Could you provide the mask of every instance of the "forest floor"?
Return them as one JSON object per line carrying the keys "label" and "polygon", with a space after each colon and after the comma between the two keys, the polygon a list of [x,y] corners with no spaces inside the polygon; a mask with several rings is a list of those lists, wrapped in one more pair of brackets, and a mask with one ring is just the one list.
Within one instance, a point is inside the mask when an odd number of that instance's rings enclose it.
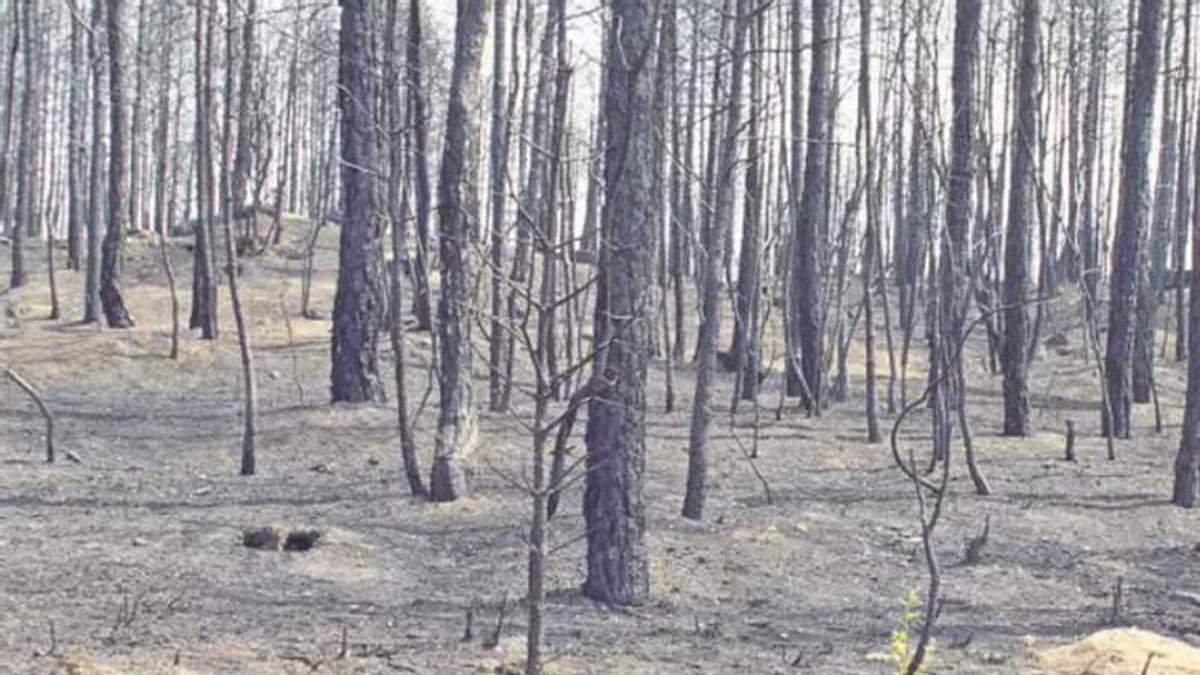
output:
{"label": "forest floor", "polygon": [[[156,247],[148,239],[130,238],[125,263],[125,291],[138,326],[125,332],[80,325],[80,274],[59,272],[64,319],[50,322],[43,249],[33,245],[31,284],[0,296],[0,365],[15,365],[43,394],[56,416],[59,450],[75,452],[84,463],[43,463],[44,430],[38,411],[14,385],[0,383],[0,672],[211,672],[489,672],[519,659],[524,620],[526,498],[494,469],[519,474],[529,455],[530,438],[516,419],[530,411],[523,400],[514,414],[481,414],[482,437],[471,497],[449,505],[411,500],[399,466],[394,407],[328,404],[329,322],[299,318],[301,223],[281,248],[244,261],[243,282],[260,387],[259,476],[238,477],[240,371],[226,287],[221,288],[221,339],[213,345],[185,333],[178,362],[169,360],[170,305]],[[778,421],[779,377],[767,381],[760,408],[716,416],[707,514],[700,524],[680,519],[692,379],[689,366],[676,373],[677,410],[663,413],[664,364],[655,361],[648,390],[647,523],[654,597],[646,607],[617,610],[596,605],[580,595],[584,550],[578,484],[552,523],[546,626],[551,673],[886,673],[895,669],[884,659],[906,595],[926,582],[913,489],[894,467],[887,444],[865,444],[861,366],[851,366],[850,399],[811,419],[789,403]],[[1050,311],[1067,346],[1040,353],[1031,370],[1032,437],[999,438],[1000,379],[982,369],[983,337],[971,343],[969,407],[981,463],[995,494],[975,497],[956,448],[951,495],[936,535],[945,584],[932,673],[1053,672],[1035,654],[1112,626],[1112,590],[1122,578],[1122,612],[1115,621],[1200,645],[1200,609],[1185,593],[1200,594],[1200,531],[1196,515],[1167,504],[1184,397],[1184,367],[1164,360],[1156,372],[1166,430],[1155,435],[1151,406],[1137,406],[1135,440],[1116,443],[1117,461],[1108,461],[1099,436],[1099,391],[1078,326],[1077,303],[1063,298]],[[264,525],[321,528],[324,538],[308,553],[244,549],[242,528]],[[312,305],[327,316],[332,306],[337,228],[329,227],[320,241]],[[410,390],[416,406],[428,385],[429,335],[410,334]],[[191,269],[186,239],[170,242],[186,323]],[[423,468],[428,469],[436,392],[416,421]],[[929,422],[923,411],[900,434],[923,457],[929,450]],[[990,516],[990,538],[977,565],[963,565],[965,540],[978,532]],[[1065,420],[1078,424],[1077,464],[1062,461]],[[909,395],[923,386],[923,365],[910,368]],[[0,279],[8,279],[9,249],[0,245]],[[502,605],[507,608],[498,646],[490,646]],[[731,377],[723,376],[716,401],[729,401]],[[886,410],[886,357],[881,357],[881,407]],[[757,436],[758,457],[751,466],[745,452]]]}

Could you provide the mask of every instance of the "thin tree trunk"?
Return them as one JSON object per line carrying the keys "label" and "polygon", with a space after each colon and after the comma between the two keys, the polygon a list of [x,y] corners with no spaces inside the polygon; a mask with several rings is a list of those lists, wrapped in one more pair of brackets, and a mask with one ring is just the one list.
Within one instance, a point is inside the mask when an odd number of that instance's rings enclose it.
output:
{"label": "thin tree trunk", "polygon": [[[718,153],[717,167],[711,200],[714,210],[703,241],[703,281],[696,372],[696,380],[689,436],[687,486],[682,512],[683,517],[695,520],[702,519],[706,493],[705,487],[708,459],[709,430],[712,416],[712,392],[716,361],[717,339],[721,321],[720,270],[726,230],[732,227],[734,193],[742,110],[742,95],[749,24],[753,19],[749,0],[737,0],[735,17],[729,94],[724,131]],[[757,248],[757,241],[742,243]]]}

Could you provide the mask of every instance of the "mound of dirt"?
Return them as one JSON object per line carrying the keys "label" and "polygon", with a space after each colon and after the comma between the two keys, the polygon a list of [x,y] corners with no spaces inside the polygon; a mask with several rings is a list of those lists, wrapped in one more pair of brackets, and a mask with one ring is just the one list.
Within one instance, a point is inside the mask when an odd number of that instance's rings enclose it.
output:
{"label": "mound of dirt", "polygon": [[[1200,675],[1200,649],[1178,640],[1135,628],[1106,630],[1095,633],[1076,643],[1038,651],[1038,659],[1047,672],[1056,675],[1121,675],[1146,672],[1156,675]],[[1144,671],[1148,659],[1152,659],[1149,668]]]}

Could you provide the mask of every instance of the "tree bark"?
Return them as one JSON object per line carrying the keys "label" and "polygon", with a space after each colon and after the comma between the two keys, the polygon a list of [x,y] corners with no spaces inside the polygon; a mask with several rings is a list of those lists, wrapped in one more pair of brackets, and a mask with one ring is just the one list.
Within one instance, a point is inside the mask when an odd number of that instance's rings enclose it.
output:
{"label": "tree bark", "polygon": [[1176,0],[1169,0],[1167,7],[1165,37],[1162,60],[1165,66],[1162,78],[1162,118],[1158,147],[1157,178],[1152,197],[1153,205],[1148,231],[1145,238],[1145,258],[1147,264],[1139,265],[1139,277],[1136,303],[1131,378],[1133,402],[1150,403],[1153,378],[1155,323],[1164,283],[1171,219],[1174,212],[1178,155],[1177,139],[1178,125],[1175,101],[1176,89],[1170,61],[1173,50]]}
{"label": "tree bark", "polygon": [[343,0],[339,49],[338,101],[341,118],[342,181],[344,216],[340,231],[338,276],[333,315],[331,393],[333,402],[383,402],[385,393],[377,356],[377,341],[383,325],[386,298],[381,241],[383,229],[381,204],[376,190],[381,167],[377,151],[380,140],[376,131],[379,87],[372,66],[371,8],[369,0]]}
{"label": "tree bark", "polygon": [[413,312],[418,330],[427,331],[432,328],[432,309],[428,276],[429,229],[431,210],[431,193],[428,171],[428,142],[426,96],[423,84],[423,64],[422,60],[423,42],[421,14],[421,0],[410,0],[410,7],[406,54],[407,60],[409,103],[408,108],[408,124],[413,134],[414,170],[413,174],[415,203],[416,261],[412,271],[414,286],[413,301]]}
{"label": "tree bark", "polygon": [[120,285],[122,258],[125,234],[125,219],[124,202],[127,177],[125,163],[127,155],[126,142],[127,121],[124,101],[125,39],[123,28],[123,16],[125,0],[108,0],[109,83],[111,144],[109,158],[107,226],[101,250],[100,291],[101,304],[108,326],[112,328],[126,328],[134,326],[133,319],[125,305]]}
{"label": "tree bark", "polygon": [[1141,0],[1138,8],[1136,47],[1126,99],[1121,152],[1121,175],[1110,285],[1109,326],[1105,359],[1105,375],[1112,412],[1102,416],[1104,434],[1127,439],[1131,431],[1130,353],[1131,321],[1135,304],[1140,247],[1149,215],[1150,199],[1148,159],[1153,125],[1153,111],[1160,58],[1162,0]]}
{"label": "tree bark", "polygon": [[[696,380],[689,436],[687,486],[682,512],[685,518],[699,521],[703,516],[708,456],[709,428],[712,416],[712,393],[718,334],[721,322],[720,267],[727,229],[732,227],[735,173],[738,161],[738,142],[741,131],[742,98],[748,27],[751,21],[749,0],[737,0],[733,42],[729,95],[724,123],[724,132],[718,152],[718,163],[711,201],[715,207],[704,235],[702,256],[703,264],[703,280],[696,371]],[[757,241],[743,242],[742,246],[757,248]]]}
{"label": "tree bark", "polygon": [[643,605],[649,597],[649,560],[645,542],[645,508],[644,499],[646,382],[649,342],[647,307],[653,281],[655,201],[649,190],[653,182],[653,84],[656,56],[655,41],[658,0],[613,0],[610,18],[615,29],[610,32],[605,74],[605,196],[601,226],[599,280],[595,310],[596,359],[592,377],[613,381],[607,395],[590,399],[586,441],[584,513],[587,537],[587,574],[583,594],[595,600],[621,605]]}
{"label": "tree bark", "polygon": [[[82,24],[82,17],[72,15],[70,41],[70,84],[68,120],[68,178],[67,269],[81,270],[81,250],[86,218],[86,170],[87,152],[86,129],[86,102],[87,72],[84,36],[85,28]],[[3,213],[3,205],[0,199],[0,213]],[[0,174],[0,183],[6,179]]]}
{"label": "tree bark", "polygon": [[[823,354],[823,332],[820,303],[821,275],[818,258],[821,233],[825,231],[826,205],[829,195],[827,180],[829,154],[827,150],[830,129],[826,119],[829,112],[829,82],[831,71],[829,48],[829,0],[812,0],[812,58],[809,84],[807,153],[803,186],[794,218],[791,269],[789,283],[788,322],[793,325],[795,344],[788,356],[789,392],[800,395],[802,402],[811,413],[819,414],[821,409]],[[800,82],[793,82],[791,86],[800,86]]]}
{"label": "tree bark", "polygon": [[1026,436],[1029,411],[1027,378],[1028,320],[1026,301],[1028,278],[1028,236],[1035,217],[1037,195],[1035,155],[1038,133],[1038,106],[1037,101],[1040,43],[1041,0],[1022,0],[1020,23],[1021,34],[1017,67],[1016,123],[1013,143],[1013,159],[1011,167],[1007,234],[1005,240],[1005,272],[1003,290],[1004,343],[1002,360],[1004,405],[1003,434],[1013,436]]}
{"label": "tree bark", "polygon": [[477,226],[479,215],[479,185],[478,154],[480,143],[480,113],[479,92],[483,44],[486,37],[490,0],[458,0],[454,57],[449,94],[445,139],[438,188],[438,213],[441,290],[438,306],[439,391],[440,403],[434,463],[430,483],[430,497],[435,501],[452,501],[465,494],[467,487],[462,464],[476,442],[475,416],[471,383],[472,362],[470,302],[471,298],[471,234]]}

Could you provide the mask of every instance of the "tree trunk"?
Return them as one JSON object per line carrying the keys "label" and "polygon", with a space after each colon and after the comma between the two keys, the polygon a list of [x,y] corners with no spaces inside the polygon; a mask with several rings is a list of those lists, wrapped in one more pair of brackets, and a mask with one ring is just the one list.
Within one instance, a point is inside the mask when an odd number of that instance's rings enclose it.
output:
{"label": "tree trunk", "polygon": [[[722,140],[718,150],[717,171],[711,200],[714,210],[703,239],[703,280],[696,371],[696,381],[689,437],[687,486],[682,514],[686,518],[698,520],[703,516],[709,435],[712,415],[712,392],[716,361],[717,340],[721,322],[720,267],[727,229],[732,227],[733,205],[738,157],[738,141],[741,130],[742,96],[748,27],[752,19],[749,0],[737,0],[733,43],[729,94]],[[757,241],[743,241],[743,247],[753,247],[757,256]]]}
{"label": "tree trunk", "polygon": [[[587,576],[583,591],[590,599],[620,605],[643,605],[649,597],[649,560],[645,542],[645,506],[644,501],[646,381],[649,344],[647,297],[653,283],[655,199],[650,193],[654,172],[651,160],[654,140],[653,83],[655,68],[655,26],[660,4],[655,0],[613,0],[610,19],[620,30],[610,30],[605,74],[605,195],[601,227],[600,275],[595,312],[596,358],[592,378],[612,381],[608,390],[590,400],[586,439],[584,512],[587,537]],[[622,59],[620,54],[638,54],[638,59]]]}
{"label": "tree trunk", "polygon": [[[765,12],[760,12],[754,20],[752,55],[751,59],[747,130],[748,157],[746,163],[744,203],[737,286],[735,298],[735,320],[733,342],[731,353],[737,365],[737,381],[735,387],[735,406],[737,398],[754,401],[759,389],[760,359],[760,322],[762,292],[761,269],[762,256],[761,231],[764,193],[762,164],[765,146],[762,137],[762,60],[760,56],[765,38]],[[740,105],[735,100],[730,105]],[[732,229],[732,221],[726,225]]]}
{"label": "tree trunk", "polygon": [[381,241],[383,229],[381,205],[377,194],[378,176],[381,165],[377,151],[380,140],[376,131],[379,86],[372,68],[371,10],[369,0],[347,0],[343,5],[339,43],[338,100],[341,115],[343,215],[339,246],[339,264],[333,317],[331,391],[333,402],[383,402],[385,393],[377,356],[377,341],[383,325],[386,298]]}
{"label": "tree trunk", "polygon": [[39,50],[34,35],[40,4],[38,0],[29,0],[18,14],[25,38],[22,45],[24,65],[24,93],[20,110],[20,131],[17,166],[16,210],[11,240],[11,255],[10,288],[22,287],[26,281],[24,250],[24,240],[35,231],[35,221],[39,216],[35,196],[40,187],[37,167],[41,144],[39,117],[41,109],[40,99],[41,87],[34,84],[39,76],[38,65]]}
{"label": "tree trunk", "polygon": [[470,305],[472,277],[471,264],[471,234],[477,226],[479,215],[478,153],[480,144],[480,114],[479,89],[483,44],[486,37],[489,0],[459,0],[456,23],[454,59],[450,85],[445,137],[438,189],[438,212],[441,291],[438,306],[439,391],[440,401],[435,456],[430,485],[430,496],[435,501],[452,501],[465,494],[467,489],[462,464],[475,445],[476,435],[471,383],[472,362]]}
{"label": "tree trunk", "polygon": [[[410,0],[410,8],[407,41],[408,90],[409,94],[408,124],[413,134],[414,170],[413,174],[415,197],[416,263],[412,269],[414,286],[413,301],[413,312],[418,330],[427,331],[432,328],[432,309],[428,276],[429,226],[431,211],[431,190],[429,185],[426,98],[423,83],[421,0]],[[464,0],[459,0],[460,10]]]}
{"label": "tree trunk", "polygon": [[218,335],[218,324],[215,249],[213,238],[213,212],[215,208],[213,189],[213,174],[211,150],[211,99],[212,43],[216,18],[214,9],[209,7],[207,27],[204,21],[204,0],[196,0],[195,57],[198,66],[195,80],[196,92],[196,137],[195,146],[197,215],[194,225],[194,248],[191,316],[188,323],[191,328],[200,328],[202,339],[215,340]]}
{"label": "tree trunk", "polygon": [[141,217],[142,211],[142,147],[144,107],[147,60],[146,56],[149,25],[147,14],[149,4],[148,0],[139,0],[137,12],[136,41],[133,61],[134,71],[134,98],[131,106],[129,140],[130,161],[129,168],[130,172],[128,206],[128,225],[130,230],[137,231],[144,229]]}
{"label": "tree trunk", "polygon": [[127,153],[125,136],[128,128],[124,101],[125,41],[122,18],[125,0],[108,0],[109,83],[111,144],[109,156],[107,226],[101,250],[100,300],[107,323],[112,329],[133,327],[133,319],[125,305],[120,286],[122,256],[125,234],[125,218],[124,203],[127,178],[125,164]]}
{"label": "tree trunk", "polygon": [[91,323],[99,321],[101,306],[99,291],[100,285],[101,239],[100,232],[104,216],[102,197],[104,176],[102,166],[105,150],[105,110],[103,50],[101,43],[104,26],[104,0],[93,0],[93,4],[88,46],[92,78],[91,120],[92,124],[92,150],[89,171],[87,233],[87,253],[83,323]]}
{"label": "tree trunk", "polygon": [[[794,219],[791,268],[789,283],[788,322],[793,325],[795,344],[788,356],[789,391],[800,394],[802,402],[811,413],[819,414],[821,407],[823,348],[823,332],[820,303],[821,275],[818,258],[821,234],[826,230],[825,222],[829,192],[827,181],[829,153],[827,149],[830,127],[826,120],[829,110],[829,95],[830,63],[828,27],[829,0],[812,0],[812,61],[809,85],[807,153],[803,186]],[[797,80],[792,86],[801,86]]]}
{"label": "tree trunk", "polygon": [[1180,122],[1178,145],[1179,150],[1175,213],[1173,254],[1175,271],[1175,359],[1182,362],[1188,354],[1187,311],[1185,299],[1185,269],[1187,257],[1189,219],[1194,200],[1200,197],[1192,194],[1187,185],[1191,163],[1187,151],[1189,143],[1189,128],[1192,102],[1189,97],[1189,89],[1192,61],[1191,57],[1193,4],[1192,0],[1185,0],[1184,24],[1183,63],[1179,86],[1180,92],[1179,98],[1182,115]]}
{"label": "tree trunk", "polygon": [[[68,120],[68,178],[67,269],[81,270],[81,247],[86,218],[86,164],[87,158],[86,123],[86,98],[87,76],[84,36],[86,27],[82,25],[82,17],[72,15],[70,42],[70,86]],[[3,211],[2,199],[0,200],[0,215]],[[4,176],[0,174],[0,182],[4,182]]]}
{"label": "tree trunk", "polygon": [[[504,362],[507,331],[503,318],[504,304],[504,249],[507,232],[505,207],[510,131],[510,115],[513,107],[509,99],[505,58],[507,31],[507,0],[496,0],[493,12],[493,79],[491,96],[490,179],[491,230],[490,234],[491,318],[489,341],[489,409],[495,412],[502,411],[505,369]],[[512,65],[516,68],[517,47],[514,35]]]}
{"label": "tree trunk", "polygon": [[1160,56],[1162,0],[1141,0],[1138,8],[1136,48],[1126,99],[1121,156],[1121,176],[1110,286],[1110,303],[1105,372],[1112,413],[1103,415],[1103,433],[1127,439],[1131,433],[1130,356],[1131,318],[1136,297],[1140,247],[1149,214],[1150,199],[1148,159],[1153,125],[1153,112]]}
{"label": "tree trunk", "polygon": [[1022,436],[1028,433],[1027,423],[1029,409],[1027,383],[1028,317],[1025,304],[1028,281],[1028,237],[1035,214],[1037,195],[1035,152],[1038,136],[1038,59],[1040,51],[1041,0],[1023,0],[1020,23],[1021,32],[1017,72],[1016,126],[1013,143],[1013,159],[1011,167],[1007,234],[1005,240],[1005,272],[1003,290],[1004,344],[1002,361],[1004,404],[1003,434],[1013,436]]}
{"label": "tree trunk", "polygon": [[390,314],[389,334],[393,353],[397,408],[397,424],[403,467],[410,491],[415,497],[425,497],[427,493],[420,470],[415,441],[409,420],[406,378],[406,347],[404,334],[403,265],[407,246],[405,216],[408,209],[408,192],[405,180],[407,171],[412,166],[405,160],[412,155],[406,153],[403,112],[401,105],[396,46],[398,27],[399,0],[388,0],[385,40],[384,68],[389,160],[389,178],[387,182],[387,205],[391,229],[392,262],[391,266],[389,302]]}
{"label": "tree trunk", "polygon": [[1162,78],[1162,120],[1158,147],[1157,184],[1152,196],[1152,214],[1145,240],[1146,248],[1144,258],[1148,264],[1139,265],[1139,272],[1132,358],[1132,394],[1134,403],[1150,403],[1153,378],[1155,320],[1164,284],[1171,221],[1175,205],[1176,176],[1178,159],[1177,136],[1178,132],[1177,109],[1175,103],[1176,86],[1173,81],[1175,77],[1170,69],[1173,50],[1176,0],[1170,0],[1168,4],[1162,62],[1168,67]]}

